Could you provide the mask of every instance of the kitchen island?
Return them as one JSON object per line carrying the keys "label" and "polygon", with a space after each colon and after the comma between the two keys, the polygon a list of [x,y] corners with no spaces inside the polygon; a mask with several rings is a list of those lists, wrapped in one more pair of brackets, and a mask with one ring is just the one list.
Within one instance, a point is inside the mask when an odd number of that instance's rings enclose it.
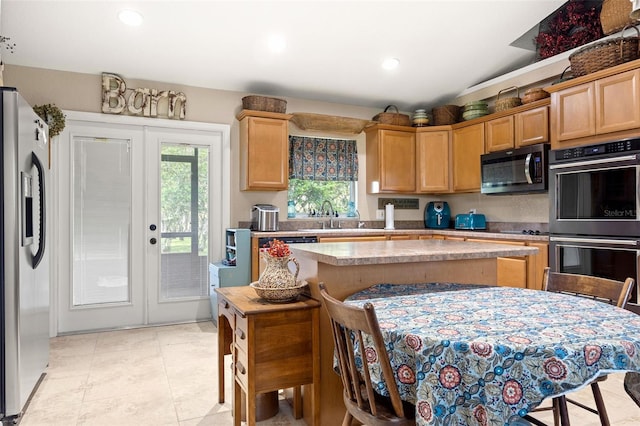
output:
{"label": "kitchen island", "polygon": [[[538,251],[535,247],[443,240],[407,240],[403,241],[389,241],[322,243],[291,245],[291,249],[300,266],[299,279],[308,280],[311,297],[321,300],[317,283],[323,282],[331,295],[341,300],[372,285],[382,283],[400,284],[434,282],[450,282],[495,285],[497,281],[497,258],[517,256],[528,259]],[[320,314],[320,425],[341,424],[345,412],[342,396],[342,386],[339,376],[333,372],[333,340],[327,314],[323,308]],[[307,424],[313,424],[309,398],[304,398],[304,417]]]}

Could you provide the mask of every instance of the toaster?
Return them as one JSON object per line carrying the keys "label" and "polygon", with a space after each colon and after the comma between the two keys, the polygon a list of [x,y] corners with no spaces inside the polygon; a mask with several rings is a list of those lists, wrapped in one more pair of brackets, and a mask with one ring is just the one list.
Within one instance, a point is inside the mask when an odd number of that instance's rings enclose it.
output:
{"label": "toaster", "polygon": [[279,221],[279,208],[269,204],[257,204],[252,207],[251,215],[252,217],[252,222],[251,229],[258,231],[278,231]]}
{"label": "toaster", "polygon": [[455,222],[455,229],[470,230],[482,230],[486,229],[486,219],[484,214],[469,213],[465,214],[460,214],[456,215]]}

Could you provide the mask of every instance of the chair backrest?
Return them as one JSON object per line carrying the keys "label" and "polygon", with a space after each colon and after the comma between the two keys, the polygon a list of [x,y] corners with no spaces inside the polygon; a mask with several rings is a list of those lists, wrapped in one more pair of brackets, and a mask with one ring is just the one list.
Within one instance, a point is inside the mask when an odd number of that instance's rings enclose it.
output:
{"label": "chair backrest", "polygon": [[623,282],[604,278],[584,275],[565,273],[551,272],[549,267],[544,269],[543,282],[543,289],[547,291],[567,293],[581,296],[585,296],[600,300],[622,308],[624,308],[629,298],[631,289],[634,283],[634,279],[628,278]]}
{"label": "chair backrest", "polygon": [[[624,383],[623,381],[624,388],[627,393],[640,408],[640,373],[636,372],[628,372],[625,374]],[[627,304],[626,309],[639,315],[640,315],[640,305]]]}
{"label": "chair backrest", "polygon": [[[374,387],[372,383],[368,366],[373,362],[363,352],[356,354],[354,340],[358,342],[359,349],[365,348],[363,334],[371,336],[377,357],[373,361],[379,363],[395,414],[398,418],[405,418],[405,413],[389,360],[373,305],[367,303],[361,308],[346,304],[329,295],[324,285],[320,282],[319,287],[323,302],[329,316],[343,384],[346,397],[352,402],[351,407],[356,406],[366,414],[374,417],[378,415]],[[356,356],[362,360],[362,368],[360,372],[357,367]],[[366,392],[366,399],[362,393],[363,388]],[[355,413],[353,417],[360,418]]]}

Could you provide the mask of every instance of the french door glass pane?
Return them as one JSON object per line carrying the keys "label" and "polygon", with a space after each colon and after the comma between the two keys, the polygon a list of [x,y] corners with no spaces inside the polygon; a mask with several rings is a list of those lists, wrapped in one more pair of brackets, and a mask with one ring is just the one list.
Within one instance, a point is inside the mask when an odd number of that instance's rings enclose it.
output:
{"label": "french door glass pane", "polygon": [[182,298],[202,297],[208,295],[208,202],[209,162],[208,149],[189,146],[163,143],[161,150],[161,269],[160,296],[162,300]]}
{"label": "french door glass pane", "polygon": [[73,306],[130,302],[129,276],[129,255],[131,186],[129,141],[118,139],[90,138],[73,138],[73,267],[72,282]]}

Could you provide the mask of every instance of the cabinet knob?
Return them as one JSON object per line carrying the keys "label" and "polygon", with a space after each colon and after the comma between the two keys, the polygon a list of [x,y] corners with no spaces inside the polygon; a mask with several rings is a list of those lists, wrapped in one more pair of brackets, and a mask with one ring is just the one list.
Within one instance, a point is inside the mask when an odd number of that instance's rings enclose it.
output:
{"label": "cabinet knob", "polygon": [[245,339],[245,335],[244,331],[237,329],[236,328],[235,333],[239,338],[240,340],[244,340]]}
{"label": "cabinet knob", "polygon": [[246,370],[244,366],[239,362],[236,362],[236,368],[238,372],[243,375],[246,374]]}
{"label": "cabinet knob", "polygon": [[229,303],[225,300],[223,304],[224,308],[224,309],[228,309],[229,307]]}

